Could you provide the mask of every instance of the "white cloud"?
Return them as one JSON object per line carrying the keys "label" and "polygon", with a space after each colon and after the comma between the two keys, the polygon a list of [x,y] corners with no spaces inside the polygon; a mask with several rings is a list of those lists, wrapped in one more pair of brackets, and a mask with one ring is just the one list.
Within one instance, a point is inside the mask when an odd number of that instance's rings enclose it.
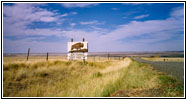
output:
{"label": "white cloud", "polygon": [[56,20],[56,17],[54,17],[56,14],[56,13],[48,11],[44,9],[38,7],[38,5],[30,4],[18,4],[16,3],[15,5],[11,6],[4,6],[3,11],[3,12],[5,15],[6,16],[5,20],[5,22],[7,18],[8,20],[8,22],[14,22],[23,21],[28,22],[41,21],[45,22],[45,21],[49,22],[49,20],[40,20],[44,18],[45,19],[46,17],[50,17],[51,19],[53,18],[53,20],[50,21],[52,21]]}
{"label": "white cloud", "polygon": [[149,14],[143,14],[145,15],[140,15],[133,18],[135,19],[141,19],[149,16]]}
{"label": "white cloud", "polygon": [[64,3],[61,5],[67,8],[80,7],[86,7],[95,6],[99,4],[97,3]]}
{"label": "white cloud", "polygon": [[63,14],[59,16],[61,17],[65,17],[69,15],[66,13]]}
{"label": "white cloud", "polygon": [[94,21],[90,21],[80,22],[81,25],[93,25],[104,24],[104,22],[99,22],[96,20],[92,20]]}
{"label": "white cloud", "polygon": [[76,23],[72,23],[70,24],[72,27],[76,25]]}
{"label": "white cloud", "polygon": [[183,7],[178,7],[173,9],[173,11],[170,15],[174,17],[183,16],[184,16],[184,7],[182,6]]}
{"label": "white cloud", "polygon": [[95,24],[99,22],[97,21],[90,21],[86,22],[80,22],[80,24],[84,25],[91,24]]}
{"label": "white cloud", "polygon": [[110,32],[106,29],[95,26],[90,26],[92,29],[93,30],[97,31],[101,33],[106,34],[108,32]]}
{"label": "white cloud", "polygon": [[76,12],[73,12],[69,13],[65,13],[61,15],[56,16],[60,18],[60,17],[63,18],[61,17],[66,17],[71,15],[75,15],[79,13]]}
{"label": "white cloud", "polygon": [[42,17],[41,16],[40,21],[47,22],[52,22],[56,20],[54,17]]}
{"label": "white cloud", "polygon": [[42,35],[40,34],[46,35],[55,34],[56,30],[54,29],[29,29],[28,26],[32,24],[34,22],[40,22],[47,23],[51,22],[60,23],[60,21],[63,21],[63,19],[59,17],[66,16],[67,16],[67,14],[59,15],[58,13],[51,11],[49,11],[45,9],[39,7],[40,4],[26,4],[28,3],[22,4],[17,3],[12,6],[3,6],[3,14],[5,15],[3,18],[3,28],[4,36],[9,36],[24,35],[28,35],[37,34]]}
{"label": "white cloud", "polygon": [[[152,35],[157,34],[168,34],[172,35],[171,33],[175,32],[177,33],[179,31],[183,31],[184,25],[184,23],[180,21],[170,18],[169,18],[165,20],[156,20],[142,21],[144,22],[138,21],[133,21],[128,24],[122,25],[115,30],[114,30],[108,34],[102,37],[105,38],[111,38],[113,40],[118,40],[124,38],[135,36],[145,35],[148,34]],[[159,39],[163,38],[159,36],[158,39]],[[162,37],[167,39],[169,37]]]}
{"label": "white cloud", "polygon": [[36,35],[49,36],[53,35],[58,36],[62,36],[62,33],[63,31],[59,29],[47,28],[49,29],[40,29],[36,28],[38,29],[28,29],[24,30],[24,34],[29,36],[30,35]]}

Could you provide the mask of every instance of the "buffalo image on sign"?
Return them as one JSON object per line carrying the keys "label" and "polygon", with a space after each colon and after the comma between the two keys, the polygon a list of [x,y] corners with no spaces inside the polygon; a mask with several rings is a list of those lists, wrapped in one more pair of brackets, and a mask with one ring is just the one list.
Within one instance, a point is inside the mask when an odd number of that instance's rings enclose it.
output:
{"label": "buffalo image on sign", "polygon": [[88,42],[68,42],[68,51],[69,53],[78,52],[88,52]]}

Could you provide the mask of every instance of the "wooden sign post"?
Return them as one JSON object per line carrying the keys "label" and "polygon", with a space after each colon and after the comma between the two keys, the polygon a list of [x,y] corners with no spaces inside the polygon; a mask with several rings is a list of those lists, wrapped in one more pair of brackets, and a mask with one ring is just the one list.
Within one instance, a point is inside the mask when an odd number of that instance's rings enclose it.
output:
{"label": "wooden sign post", "polygon": [[85,57],[83,55],[83,62],[82,62],[84,66],[85,64]]}

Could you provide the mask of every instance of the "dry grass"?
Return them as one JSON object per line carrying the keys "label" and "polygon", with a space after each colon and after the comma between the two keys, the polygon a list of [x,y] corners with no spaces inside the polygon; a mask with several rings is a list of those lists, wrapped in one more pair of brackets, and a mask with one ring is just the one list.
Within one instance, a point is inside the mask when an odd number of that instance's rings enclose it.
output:
{"label": "dry grass", "polygon": [[[152,70],[150,66],[133,61],[129,58],[125,58],[124,60],[116,61],[118,60],[109,61],[103,60],[105,61],[87,61],[84,66],[83,66],[81,61],[74,61],[70,62],[63,60],[52,60],[47,62],[36,59],[32,59],[28,62],[21,60],[22,58],[17,57],[17,59],[9,58],[4,58],[3,71],[3,96],[6,97],[102,97],[109,96],[113,93],[119,90],[124,89],[149,89],[161,87],[163,83],[160,78],[160,74],[156,71]],[[175,94],[171,96],[176,96]]]}
{"label": "dry grass", "polygon": [[123,59],[125,60],[117,61],[113,63],[109,66],[107,66],[107,68],[100,71],[102,73],[106,73],[114,71],[117,71],[125,67],[128,67],[130,65],[131,61],[130,59]]}
{"label": "dry grass", "polygon": [[[65,61],[51,61],[47,62],[43,61],[37,61],[33,63],[29,62],[23,62],[21,61],[17,63],[6,63],[5,62],[3,70],[4,69],[3,75],[4,81],[3,83],[4,87],[4,96],[58,96],[93,96],[97,93],[99,88],[100,89],[102,93],[103,89],[100,87],[102,87],[111,82],[108,81],[113,81],[115,82],[116,77],[120,75],[114,74],[108,75],[106,76],[101,74],[103,78],[98,78],[100,73],[99,71],[106,68],[106,67],[112,63],[114,63],[113,61],[97,62],[86,62],[85,66],[82,65],[82,62],[78,61],[69,62]],[[94,86],[94,88],[93,92],[89,90],[93,88]],[[105,82],[101,82],[101,80],[105,80]]]}
{"label": "dry grass", "polygon": [[[39,62],[46,61],[46,57],[44,56],[30,56],[28,61],[26,61],[26,56],[14,56],[10,57],[3,57],[3,63],[5,64],[9,63],[7,64],[14,63],[35,63]],[[67,60],[66,56],[49,56],[48,60],[49,58],[49,61],[57,61],[55,60],[62,61],[67,61]]]}

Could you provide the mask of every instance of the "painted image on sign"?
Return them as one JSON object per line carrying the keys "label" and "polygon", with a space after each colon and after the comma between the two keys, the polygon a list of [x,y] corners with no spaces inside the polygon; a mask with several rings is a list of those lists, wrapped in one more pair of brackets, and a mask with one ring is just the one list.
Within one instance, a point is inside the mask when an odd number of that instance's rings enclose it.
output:
{"label": "painted image on sign", "polygon": [[88,42],[68,42],[68,52],[72,53],[75,52],[88,52]]}

